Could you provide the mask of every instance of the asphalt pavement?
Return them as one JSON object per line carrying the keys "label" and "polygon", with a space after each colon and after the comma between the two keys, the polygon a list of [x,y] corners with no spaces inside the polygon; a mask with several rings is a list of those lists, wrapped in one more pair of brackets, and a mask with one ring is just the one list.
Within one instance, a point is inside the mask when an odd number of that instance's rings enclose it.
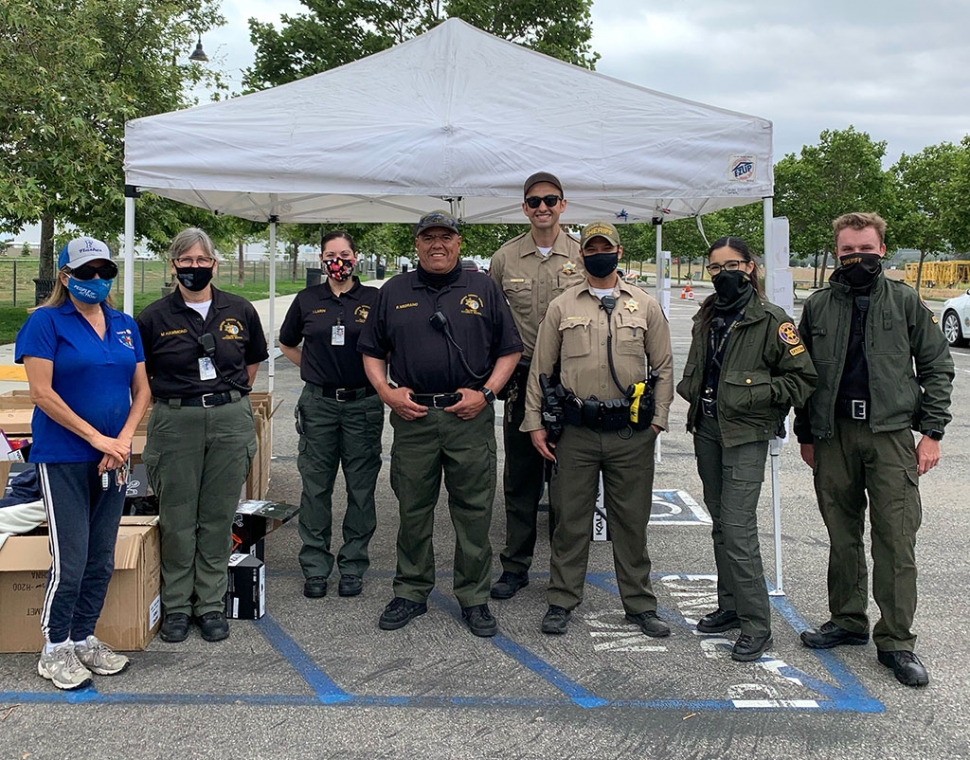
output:
{"label": "asphalt pavement", "polygon": [[[392,429],[384,427],[384,460],[377,491],[379,522],[362,596],[304,599],[295,521],[285,525],[266,541],[268,615],[259,622],[231,621],[232,637],[216,645],[202,641],[195,629],[182,645],[153,641],[123,676],[96,679],[94,688],[72,695],[58,692],[35,674],[36,655],[0,655],[0,758],[299,758],[731,758],[956,758],[970,756],[969,650],[962,626],[970,616],[967,478],[970,466],[970,349],[955,349],[954,422],[947,428],[941,464],[921,482],[924,510],[917,551],[920,573],[917,650],[930,670],[931,684],[921,691],[903,687],[877,661],[873,644],[817,653],[800,645],[798,631],[827,619],[825,579],[828,542],[814,499],[810,472],[789,443],[778,458],[784,594],[773,596],[774,649],[758,663],[737,664],[728,657],[734,635],[698,636],[692,624],[715,604],[709,518],[703,508],[690,437],[684,432],[685,402],[674,401],[670,432],[663,435],[648,539],[661,615],[674,629],[668,640],[647,639],[623,621],[609,542],[592,544],[585,598],[562,638],[540,634],[549,559],[546,513],[542,513],[531,584],[510,601],[490,602],[501,632],[493,639],[475,639],[464,626],[451,590],[454,535],[443,496],[435,519],[438,584],[427,613],[399,631],[379,631],[377,617],[391,597],[398,509],[387,478]],[[298,370],[281,357],[273,378],[276,410],[270,498],[298,504],[300,493],[293,409],[302,386]],[[700,301],[680,300],[674,291],[670,324],[678,379],[687,355],[691,317]],[[770,478],[761,496],[760,529],[767,576],[775,584]],[[500,476],[491,533],[496,578],[505,530]],[[335,493],[335,544],[346,499],[340,476]],[[260,371],[258,390],[267,389],[266,369]],[[278,325],[286,308],[277,300]]]}

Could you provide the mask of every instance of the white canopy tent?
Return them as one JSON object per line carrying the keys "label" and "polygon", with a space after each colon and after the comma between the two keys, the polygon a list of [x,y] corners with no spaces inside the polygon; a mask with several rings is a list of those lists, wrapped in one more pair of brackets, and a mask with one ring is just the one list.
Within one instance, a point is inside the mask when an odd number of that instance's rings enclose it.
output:
{"label": "white canopy tent", "polygon": [[[663,222],[764,200],[765,251],[771,251],[772,125],[768,120],[673,97],[559,61],[481,31],[455,18],[426,33],[385,51],[320,74],[243,97],[131,121],[126,126],[125,311],[132,312],[135,197],[142,190],[219,213],[270,223],[270,254],[275,256],[275,222],[415,222],[422,213],[445,206],[466,223],[522,223],[522,180],[537,170],[553,171],[561,179],[569,205],[561,220],[568,225],[602,219],[624,222]],[[274,299],[275,267],[270,268],[270,299]],[[271,304],[270,335],[274,334],[274,316]]]}

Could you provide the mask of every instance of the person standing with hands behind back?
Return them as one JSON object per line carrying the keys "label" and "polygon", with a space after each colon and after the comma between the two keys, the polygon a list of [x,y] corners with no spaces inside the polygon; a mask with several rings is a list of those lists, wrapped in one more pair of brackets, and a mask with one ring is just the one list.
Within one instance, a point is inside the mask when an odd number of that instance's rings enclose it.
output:
{"label": "person standing with hands behind back", "polygon": [[91,238],[71,240],[58,255],[59,272],[51,296],[29,316],[17,335],[15,361],[24,363],[34,410],[32,422],[33,442],[29,458],[36,465],[48,524],[52,562],[41,617],[45,645],[36,669],[59,689],[73,690],[88,684],[91,674],[112,675],[125,671],[130,661],[98,640],[94,633],[113,570],[114,550],[126,492],[126,477],[133,434],[147,407],[150,396],[141,341],[133,318],[112,308],[108,296],[118,270],[105,243]]}
{"label": "person standing with hands behind back", "polygon": [[300,291],[286,315],[279,334],[282,354],[299,367],[305,384],[296,408],[300,438],[298,464],[303,484],[299,516],[299,529],[303,544],[298,557],[305,576],[304,595],[311,599],[325,596],[335,557],[331,552],[332,496],[338,466],[342,466],[346,483],[347,507],[342,528],[343,544],[336,558],[340,573],[338,592],[340,596],[356,596],[362,592],[362,577],[369,564],[368,545],[377,525],[374,491],[381,466],[381,440],[384,417],[383,404],[367,378],[357,343],[379,289],[365,286],[353,274],[358,255],[352,237],[344,231],[331,231],[322,236],[321,263],[327,279],[324,283]]}
{"label": "person standing with hands behind back", "polygon": [[248,396],[260,363],[268,357],[267,345],[256,309],[244,298],[218,290],[211,283],[218,266],[212,242],[206,232],[192,227],[177,234],[169,249],[170,264],[178,282],[174,293],[150,304],[137,319],[145,349],[147,368],[155,401],[148,428],[144,459],[152,488],[159,500],[163,621],[159,636],[168,643],[186,640],[192,612],[206,641],[219,641],[230,636],[223,603],[227,585],[227,565],[232,547],[231,530],[238,497],[256,451],[255,422]]}
{"label": "person standing with hands behind back", "polygon": [[730,654],[735,661],[757,661],[772,645],[769,602],[758,541],[757,508],[764,475],[768,444],[779,432],[792,405],[803,405],[814,388],[817,376],[809,356],[786,312],[764,300],[756,263],[745,241],[729,236],[715,241],[708,251],[708,268],[716,293],[705,300],[694,319],[691,347],[678,393],[690,403],[686,428],[693,433],[697,468],[703,484],[705,503],[713,519],[712,533],[717,574],[718,609],[697,621],[699,633],[716,633],[740,627],[741,632]]}

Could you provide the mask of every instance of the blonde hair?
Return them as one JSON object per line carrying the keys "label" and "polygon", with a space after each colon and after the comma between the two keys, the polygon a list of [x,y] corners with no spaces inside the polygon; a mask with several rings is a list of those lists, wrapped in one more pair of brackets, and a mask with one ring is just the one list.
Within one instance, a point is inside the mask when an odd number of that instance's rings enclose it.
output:
{"label": "blonde hair", "polygon": [[876,231],[881,246],[885,242],[886,222],[880,215],[870,212],[853,212],[842,215],[833,221],[834,241],[835,247],[837,251],[839,234],[846,229],[852,229],[858,231],[871,227]]}

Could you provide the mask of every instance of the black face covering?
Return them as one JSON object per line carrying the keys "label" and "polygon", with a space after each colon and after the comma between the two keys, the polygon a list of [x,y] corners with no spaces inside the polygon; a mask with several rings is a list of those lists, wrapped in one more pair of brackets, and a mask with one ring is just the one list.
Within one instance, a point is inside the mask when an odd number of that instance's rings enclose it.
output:
{"label": "black face covering", "polygon": [[419,262],[416,269],[419,280],[428,287],[434,290],[438,290],[454,283],[460,277],[462,270],[460,260],[456,265],[454,269],[449,272],[440,274],[429,272],[422,267]]}
{"label": "black face covering", "polygon": [[608,276],[617,268],[618,262],[618,252],[607,253],[589,254],[583,256],[583,263],[587,273],[596,278],[604,278]]}
{"label": "black face covering", "polygon": [[882,269],[882,257],[876,254],[866,253],[852,253],[840,259],[841,267],[832,274],[832,278],[856,290],[869,290]]}
{"label": "black face covering", "polygon": [[740,310],[749,300],[753,291],[749,275],[740,269],[732,271],[724,270],[713,279],[713,283],[716,293],[715,308],[720,311],[730,312]]}
{"label": "black face covering", "polygon": [[204,290],[211,281],[213,273],[213,268],[193,267],[176,267],[176,276],[180,284],[190,291],[197,292]]}

